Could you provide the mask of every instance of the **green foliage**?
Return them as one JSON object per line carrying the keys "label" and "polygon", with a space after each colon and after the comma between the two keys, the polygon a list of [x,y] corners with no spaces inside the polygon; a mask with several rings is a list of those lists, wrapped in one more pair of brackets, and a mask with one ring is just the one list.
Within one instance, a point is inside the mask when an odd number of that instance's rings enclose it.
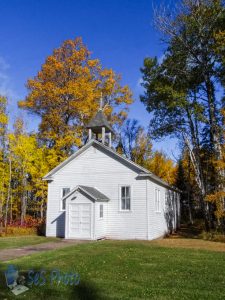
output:
{"label": "green foliage", "polygon": [[164,34],[167,46],[161,64],[154,58],[146,58],[142,69],[144,93],[140,99],[145,104],[147,111],[152,114],[149,130],[152,137],[157,139],[166,136],[176,136],[181,142],[182,147],[188,155],[190,160],[189,169],[189,183],[186,188],[196,188],[192,195],[195,195],[201,209],[207,229],[214,226],[214,219],[223,217],[214,206],[215,202],[205,203],[208,194],[212,194],[221,190],[221,176],[224,172],[224,168],[220,165],[219,169],[215,166],[214,161],[223,161],[223,155],[223,117],[221,110],[224,106],[221,95],[216,92],[218,84],[224,85],[224,28],[225,10],[222,1],[204,0],[200,1],[184,0],[179,4],[179,8],[171,18],[162,10],[155,19],[160,31]]}
{"label": "green foliage", "polygon": [[145,131],[144,127],[139,124],[137,120],[128,119],[123,125],[119,141],[117,147],[117,151],[121,154],[123,154],[129,159],[151,171],[156,175],[170,184],[174,184],[176,180],[176,167],[172,160],[168,159],[165,154],[158,151],[152,151],[152,143],[149,135]]}

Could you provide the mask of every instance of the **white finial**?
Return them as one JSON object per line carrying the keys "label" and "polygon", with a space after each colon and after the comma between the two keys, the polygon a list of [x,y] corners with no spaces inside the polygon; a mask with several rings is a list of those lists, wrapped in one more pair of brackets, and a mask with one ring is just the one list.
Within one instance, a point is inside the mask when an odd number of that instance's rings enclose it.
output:
{"label": "white finial", "polygon": [[103,108],[103,100],[102,93],[101,91],[100,104],[100,108],[98,109],[102,110]]}

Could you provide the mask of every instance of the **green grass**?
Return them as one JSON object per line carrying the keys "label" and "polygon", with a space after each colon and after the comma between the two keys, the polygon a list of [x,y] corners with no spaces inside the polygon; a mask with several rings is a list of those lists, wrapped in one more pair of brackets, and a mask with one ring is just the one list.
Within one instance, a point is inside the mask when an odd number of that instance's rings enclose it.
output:
{"label": "green grass", "polygon": [[41,236],[18,236],[16,237],[0,237],[0,250],[12,248],[19,248],[24,246],[40,244],[40,243],[44,243],[52,241],[57,241],[60,239],[54,238],[48,238]]}
{"label": "green grass", "polygon": [[[90,299],[175,299],[199,299],[225,299],[225,252],[219,252],[188,249],[159,247],[149,242],[105,241],[97,242],[68,247],[64,249],[56,250],[21,258],[10,262],[1,263],[0,272],[0,299]],[[6,289],[4,281],[3,272],[10,263],[15,264],[22,273],[27,274],[29,269],[39,270],[44,269],[47,271],[47,284],[40,287],[31,286],[30,290],[23,295],[15,297]],[[81,279],[80,284],[76,286],[50,285],[50,274],[51,270],[56,268],[64,272],[79,272]]]}

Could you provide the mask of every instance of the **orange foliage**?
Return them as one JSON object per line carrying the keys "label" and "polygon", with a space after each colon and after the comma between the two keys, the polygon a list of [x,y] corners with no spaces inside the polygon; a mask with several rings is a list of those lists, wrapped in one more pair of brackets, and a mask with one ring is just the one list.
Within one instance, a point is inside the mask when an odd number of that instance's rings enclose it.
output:
{"label": "orange foliage", "polygon": [[[84,139],[84,126],[96,112],[99,106],[99,100],[102,93],[106,103],[104,111],[113,123],[121,123],[126,117],[127,106],[132,103],[131,93],[128,87],[120,85],[120,76],[116,75],[111,69],[103,69],[98,59],[92,59],[89,51],[83,43],[81,37],[74,40],[68,40],[64,42],[60,48],[54,50],[53,55],[49,56],[38,73],[33,79],[29,79],[27,83],[29,93],[25,100],[19,102],[19,106],[32,112],[41,117],[40,130],[40,136],[50,148],[54,147],[55,149],[64,150],[68,156],[73,146],[81,146]],[[116,111],[113,110],[117,107]]]}

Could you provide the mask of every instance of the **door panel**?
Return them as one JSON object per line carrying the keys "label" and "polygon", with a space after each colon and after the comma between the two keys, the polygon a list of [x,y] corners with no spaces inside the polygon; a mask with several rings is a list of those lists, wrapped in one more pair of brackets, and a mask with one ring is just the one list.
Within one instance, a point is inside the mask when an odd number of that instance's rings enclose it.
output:
{"label": "door panel", "polygon": [[91,238],[91,204],[70,204],[69,207],[69,237],[74,238]]}

